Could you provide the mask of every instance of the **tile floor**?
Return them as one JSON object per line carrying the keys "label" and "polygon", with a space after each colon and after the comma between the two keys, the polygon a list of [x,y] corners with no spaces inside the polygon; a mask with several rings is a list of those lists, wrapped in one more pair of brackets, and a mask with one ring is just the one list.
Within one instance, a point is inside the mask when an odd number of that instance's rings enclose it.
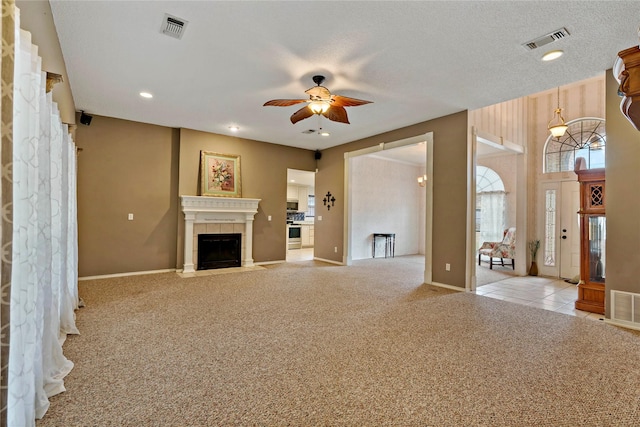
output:
{"label": "tile floor", "polygon": [[574,309],[574,304],[577,298],[577,286],[560,279],[536,276],[525,276],[523,277],[514,277],[481,286],[476,289],[476,294],[488,297],[544,309],[575,316],[598,320],[603,320],[605,316]]}
{"label": "tile floor", "polygon": [[312,248],[292,249],[287,251],[286,257],[286,261],[291,262],[302,261],[313,260],[314,254],[314,249]]}

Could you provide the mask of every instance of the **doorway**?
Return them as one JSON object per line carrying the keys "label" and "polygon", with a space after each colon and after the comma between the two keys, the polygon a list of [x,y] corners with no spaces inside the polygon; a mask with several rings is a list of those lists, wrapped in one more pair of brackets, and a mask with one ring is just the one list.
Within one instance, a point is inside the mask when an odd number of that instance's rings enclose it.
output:
{"label": "doorway", "polygon": [[[433,137],[431,132],[413,137],[388,143],[384,143],[345,154],[345,192],[346,196],[345,217],[344,264],[351,265],[354,260],[373,257],[372,235],[376,233],[395,233],[395,256],[406,255],[425,254],[425,283],[431,283],[431,263],[429,262],[431,253],[431,239],[433,179]],[[369,165],[362,165],[362,161],[379,162],[382,169]],[[402,182],[391,182],[389,177],[398,178],[402,177]],[[388,168],[393,169],[394,173],[384,173]],[[380,253],[385,253],[383,246]],[[364,188],[370,184],[371,188]]]}
{"label": "doorway", "polygon": [[[526,259],[526,175],[525,155],[523,147],[499,137],[472,128],[473,137],[470,142],[472,153],[471,174],[473,178],[469,199],[469,221],[470,225],[468,236],[469,260],[467,289],[473,291],[479,286],[502,280],[515,275],[525,275],[527,270]],[[504,229],[516,227],[515,259],[515,268],[512,268],[510,260],[506,260],[505,267],[499,266],[489,270],[487,262],[478,265],[478,249],[486,239],[479,237],[483,225],[494,224],[491,230],[485,230],[484,237],[488,238],[493,231],[493,237],[490,241],[502,241]],[[482,218],[483,199],[487,208],[494,204],[493,214],[499,214],[498,206],[503,205],[502,217],[498,216],[491,221]],[[492,180],[500,180],[504,186],[486,185],[494,184]],[[497,224],[503,219],[503,231]],[[490,169],[495,175],[487,173]]]}
{"label": "doorway", "polygon": [[315,173],[308,171],[292,169],[287,169],[287,182],[286,241],[286,258],[287,262],[306,261],[313,260],[314,256],[315,230]]}

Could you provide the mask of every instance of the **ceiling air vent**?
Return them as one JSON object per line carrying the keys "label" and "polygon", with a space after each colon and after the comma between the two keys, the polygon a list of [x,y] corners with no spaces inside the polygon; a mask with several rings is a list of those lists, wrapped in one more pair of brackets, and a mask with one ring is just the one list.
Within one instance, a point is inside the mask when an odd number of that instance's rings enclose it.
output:
{"label": "ceiling air vent", "polygon": [[561,39],[568,37],[570,34],[567,29],[563,27],[563,28],[557,30],[544,36],[535,39],[523,44],[524,47],[530,50],[533,50],[537,48],[548,44]]}
{"label": "ceiling air vent", "polygon": [[165,13],[162,24],[161,31],[164,34],[172,37],[177,39],[181,39],[185,30],[188,21]]}

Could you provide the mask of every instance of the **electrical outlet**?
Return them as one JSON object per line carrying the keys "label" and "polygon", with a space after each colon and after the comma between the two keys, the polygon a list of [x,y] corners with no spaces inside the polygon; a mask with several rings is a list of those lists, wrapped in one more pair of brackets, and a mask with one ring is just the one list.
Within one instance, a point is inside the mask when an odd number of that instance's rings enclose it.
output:
{"label": "electrical outlet", "polygon": [[338,249],[337,247],[334,247],[334,253],[337,253]]}
{"label": "electrical outlet", "polygon": [[272,216],[270,214],[268,217],[268,221],[271,221],[272,220]]}
{"label": "electrical outlet", "polygon": [[447,271],[451,271],[451,267],[449,263],[446,263],[445,266],[445,270]]}
{"label": "electrical outlet", "polygon": [[133,213],[129,213],[128,216],[128,220],[131,221],[135,218],[134,217]]}

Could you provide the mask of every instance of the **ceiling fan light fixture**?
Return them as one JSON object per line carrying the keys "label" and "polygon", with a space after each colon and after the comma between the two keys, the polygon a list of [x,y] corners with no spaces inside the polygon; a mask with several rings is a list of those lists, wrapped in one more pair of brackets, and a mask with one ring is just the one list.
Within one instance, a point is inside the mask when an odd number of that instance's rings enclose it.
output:
{"label": "ceiling fan light fixture", "polygon": [[371,103],[371,101],[362,100],[333,94],[325,87],[320,85],[324,80],[324,76],[316,75],[312,79],[317,85],[305,91],[309,98],[307,99],[276,99],[265,102],[262,106],[272,106],[285,107],[305,103],[305,105],[291,115],[290,120],[292,124],[311,117],[315,115],[321,115],[331,121],[347,124],[349,124],[348,116],[345,107],[351,107],[363,105]]}
{"label": "ceiling fan light fixture", "polygon": [[321,114],[326,113],[330,106],[329,102],[320,100],[315,100],[317,101],[311,101],[308,106],[314,114]]}

